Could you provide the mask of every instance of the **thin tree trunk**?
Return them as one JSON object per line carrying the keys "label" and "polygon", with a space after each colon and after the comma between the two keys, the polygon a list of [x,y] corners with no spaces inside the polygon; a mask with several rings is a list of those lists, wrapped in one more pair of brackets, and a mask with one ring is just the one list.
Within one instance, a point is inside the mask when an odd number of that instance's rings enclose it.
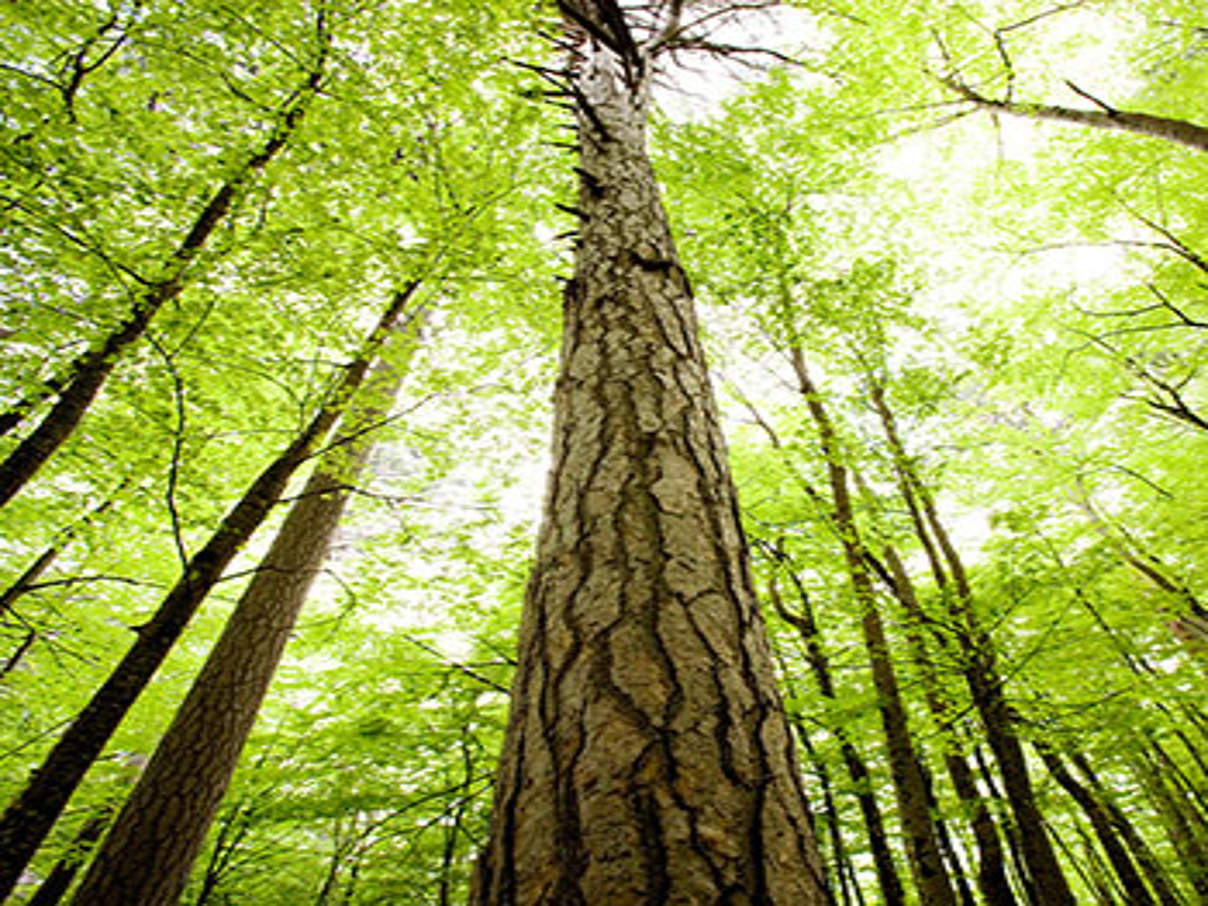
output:
{"label": "thin tree trunk", "polygon": [[122,481],[108,498],[72,523],[59,530],[55,537],[31,564],[0,595],[0,617],[13,609],[13,605],[28,591],[55,561],[63,550],[83,528],[110,509],[128,482]]}
{"label": "thin tree trunk", "polygon": [[1141,869],[1162,906],[1185,906],[1185,901],[1170,878],[1165,868],[1145,842],[1133,824],[1115,803],[1084,756],[1076,752],[1071,755],[1071,761],[1087,781],[1091,789],[1105,809],[1113,826],[1127,846],[1135,862]]}
{"label": "thin tree trunk", "polygon": [[86,820],[71,844],[71,852],[59,859],[31,898],[23,906],[57,906],[70,886],[82,864],[87,860],[91,850],[109,825],[113,816],[114,806],[108,805]]}
{"label": "thin tree trunk", "polygon": [[853,898],[852,887],[857,901],[862,904],[863,900],[858,884],[853,884],[854,871],[843,833],[842,821],[835,797],[829,769],[812,744],[799,718],[790,717],[798,738],[818,778],[822,793],[825,822],[834,858],[834,872],[826,875],[829,895],[834,898],[832,877],[839,884],[840,906],[851,906]]}
{"label": "thin tree trunk", "polygon": [[991,639],[980,626],[973,603],[972,591],[962,560],[939,516],[932,496],[917,474],[897,431],[896,423],[879,380],[871,379],[869,397],[881,421],[899,477],[899,486],[920,540],[951,613],[951,623],[961,650],[963,672],[974,704],[980,714],[988,743],[998,764],[1006,794],[1018,832],[1020,849],[1026,862],[1031,882],[1043,906],[1076,906],[1037,807],[1024,752],[1016,731],[1016,719],[1007,702]]}
{"label": "thin tree trunk", "polygon": [[755,598],[744,539],[687,280],[678,260],[643,140],[655,44],[639,50],[625,18],[635,14],[608,0],[588,4],[563,2],[577,57],[568,85],[579,117],[581,238],[574,277],[566,289],[561,373],[556,386],[553,466],[537,554],[526,597],[508,728],[497,781],[490,838],[477,866],[470,901],[474,906],[633,906],[637,904],[742,902],[804,906],[827,901],[790,732],[776,688],[766,632]]}
{"label": "thin tree trunk", "polygon": [[[324,44],[306,79],[280,113],[280,119],[266,143],[214,192],[168,261],[161,276],[148,283],[137,300],[130,315],[106,339],[72,363],[69,375],[47,384],[59,397],[37,426],[0,463],[0,506],[4,506],[37,472],[52,455],[70,437],[126,349],[142,338],[158,310],[180,295],[190,279],[189,271],[217,227],[226,219],[251,180],[282,150],[296,131],[309,104],[322,84],[329,47]],[[14,406],[3,423],[14,425],[36,404],[32,403]]]}
{"label": "thin tree trunk", "polygon": [[1062,787],[1079,806],[1088,820],[1123,889],[1129,892],[1131,906],[1154,906],[1154,901],[1116,832],[1106,810],[1092,791],[1083,785],[1068,771],[1057,752],[1046,743],[1036,740],[1033,745],[1055,781]]}
{"label": "thin tree trunk", "polygon": [[361,382],[386,333],[404,306],[404,294],[398,293],[372,334],[362,355],[349,366],[331,397],[300,434],[253,482],[202,549],[190,559],[181,576],[149,621],[137,629],[137,640],[59,740],[22,792],[0,819],[0,900],[7,896],[82,779],[232,559],[267,516],[293,474],[328,433]]}
{"label": "thin tree trunk", "polygon": [[[322,456],[228,620],[193,685],[88,870],[72,902],[81,906],[137,904],[144,906],[171,906],[177,902],[221,800],[310,588],[325,559],[346,504],[350,485],[355,482],[373,445],[369,429],[384,418],[403,376],[397,365],[382,361],[351,402],[336,434],[339,438]],[[409,299],[420,284],[416,280],[399,296]],[[393,307],[401,315],[404,303]]]}
{"label": "thin tree trunk", "polygon": [[[1016,901],[1006,877],[1004,855],[996,823],[985,801],[978,791],[972,770],[954,742],[945,743],[944,761],[955,791],[966,811],[978,850],[977,888],[987,906],[1016,906]],[[950,735],[956,732],[951,722],[954,709],[941,689],[941,684],[925,640],[919,630],[926,620],[910,576],[895,548],[886,544],[883,557],[888,569],[891,590],[902,605],[908,619],[907,640],[921,675],[925,700],[942,733]]]}
{"label": "thin tree trunk", "polygon": [[1156,806],[1166,833],[1177,854],[1185,876],[1193,892],[1194,902],[1200,906],[1208,906],[1208,853],[1198,843],[1187,813],[1188,804],[1177,791],[1171,789],[1162,773],[1145,755],[1138,759],[1136,767],[1143,786]]}
{"label": "thin tree trunk", "polygon": [[801,348],[796,345],[789,349],[800,392],[816,428],[829,479],[833,509],[831,516],[845,556],[850,582],[859,610],[864,643],[878,696],[878,707],[885,734],[888,757],[912,874],[920,898],[930,906],[955,906],[956,898],[940,852],[936,828],[929,809],[925,778],[918,753],[915,749],[867,563],[866,551],[855,518],[847,468],[842,463],[835,428],[816,386],[812,383]]}
{"label": "thin tree trunk", "polygon": [[[829,727],[838,742],[840,753],[862,816],[884,906],[905,906],[905,894],[893,857],[879,804],[873,791],[870,773],[844,726]],[[789,611],[780,594],[774,577],[769,583],[769,599],[782,619],[797,630],[805,647],[806,659],[821,696],[832,703],[838,700],[828,656],[821,643],[820,635],[809,598],[796,573],[790,568],[788,573],[796,591],[800,609],[797,613]],[[783,565],[788,559],[778,552],[776,556]]]}

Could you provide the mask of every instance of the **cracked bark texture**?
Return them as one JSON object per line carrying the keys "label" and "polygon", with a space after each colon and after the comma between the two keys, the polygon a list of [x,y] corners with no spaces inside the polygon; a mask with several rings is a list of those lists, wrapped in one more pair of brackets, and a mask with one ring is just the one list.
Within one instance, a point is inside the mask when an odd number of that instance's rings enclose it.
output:
{"label": "cracked bark texture", "polygon": [[561,373],[556,386],[553,460],[544,519],[520,631],[519,660],[489,842],[480,857],[470,901],[478,906],[678,904],[818,904],[827,902],[788,726],[775,686],[770,653],[754,594],[736,502],[687,282],[677,257],[644,143],[645,76],[628,67],[629,84],[613,51],[585,41],[575,79],[579,113],[581,238],[574,277],[566,289]]}
{"label": "cracked bark texture", "polygon": [[323,454],[230,617],[189,692],[89,868],[71,903],[77,906],[172,906],[177,903],[220,803],[314,579],[321,570],[346,505],[350,490],[372,449],[373,434],[367,430],[383,420],[404,373],[384,359],[379,362],[341,421],[340,439]]}

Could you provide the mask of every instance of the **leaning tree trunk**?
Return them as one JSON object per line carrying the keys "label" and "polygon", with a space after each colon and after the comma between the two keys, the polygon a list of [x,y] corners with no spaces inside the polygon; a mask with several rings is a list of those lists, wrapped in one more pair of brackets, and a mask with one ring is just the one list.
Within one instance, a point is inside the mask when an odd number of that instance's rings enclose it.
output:
{"label": "leaning tree trunk", "polygon": [[360,358],[351,363],[327,403],[289,445],[259,474],[204,546],[187,563],[180,578],[147,623],[138,628],[136,641],[49,753],[21,793],[0,818],[0,901],[7,896],[61,813],[77,786],[159,667],[225,569],[273,508],[293,474],[330,430],[365,375],[369,364],[404,304],[401,292],[395,298],[372,333]]}
{"label": "leaning tree trunk", "polygon": [[[328,47],[324,45],[302,84],[279,113],[276,126],[262,147],[212,194],[177,247],[163,265],[161,275],[150,281],[136,300],[131,312],[110,334],[72,363],[69,375],[49,381],[46,388],[59,397],[37,426],[0,462],[0,507],[8,503],[72,434],[125,351],[143,337],[156,314],[183,291],[189,279],[189,271],[216,229],[226,220],[249,183],[279,154],[299,127],[308,106],[323,84]],[[41,398],[17,404],[0,418],[0,427],[14,428]]]}
{"label": "leaning tree trunk", "polygon": [[537,555],[526,597],[508,727],[497,782],[490,837],[477,865],[470,902],[479,906],[631,906],[635,904],[740,903],[803,906],[827,902],[790,733],[774,682],[771,656],[750,576],[746,548],[687,281],[679,264],[643,139],[651,59],[637,48],[616,2],[562,5],[601,39],[575,29],[578,55],[571,84],[579,121],[581,238],[574,277],[566,288],[561,372],[556,386],[553,464]]}
{"label": "leaning tree trunk", "polygon": [[[403,375],[396,365],[382,362],[351,404],[334,444],[324,453],[282,525],[150,761],[91,864],[72,902],[78,906],[172,906],[177,902],[238,761],[241,752],[311,586],[324,561],[348,499],[350,487],[362,469],[372,446],[371,428],[382,420]],[[419,286],[411,283],[408,296]]]}
{"label": "leaning tree trunk", "polygon": [[1046,742],[1034,739],[1033,746],[1054,779],[1070,796],[1084,813],[1122,888],[1129,892],[1129,906],[1155,906],[1155,902],[1111,821],[1109,812],[1091,791],[1069,772],[1057,751]]}

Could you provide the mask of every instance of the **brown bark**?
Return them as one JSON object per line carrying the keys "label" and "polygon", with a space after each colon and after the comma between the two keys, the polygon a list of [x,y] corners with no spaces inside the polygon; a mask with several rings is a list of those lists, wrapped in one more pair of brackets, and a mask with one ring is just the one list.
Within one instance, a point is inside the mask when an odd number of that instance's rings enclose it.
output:
{"label": "brown bark", "polygon": [[635,51],[622,9],[614,2],[562,3],[569,17],[587,22],[598,39],[588,38],[582,24],[569,31],[580,55],[570,78],[579,118],[581,239],[574,278],[566,288],[561,372],[555,390],[553,465],[535,565],[526,596],[508,728],[498,777],[490,838],[476,868],[470,902],[479,906],[620,906],[704,903],[817,905],[826,899],[789,728],[775,687],[771,657],[749,572],[746,548],[687,281],[679,263],[643,141],[652,61]]}
{"label": "brown bark", "polygon": [[348,367],[333,395],[295,439],[261,472],[201,550],[189,560],[182,575],[148,622],[137,628],[137,640],[35,771],[26,787],[0,818],[0,899],[6,897],[83,777],[158,668],[232,558],[265,519],[291,477],[330,430],[361,381],[388,328],[403,304],[399,293],[372,334],[363,355]]}
{"label": "brown bark", "polygon": [[1082,784],[1069,772],[1058,753],[1046,743],[1035,741],[1033,745],[1055,781],[1062,787],[1079,806],[1088,820],[1123,889],[1129,892],[1131,906],[1154,906],[1154,901],[1114,828],[1107,811],[1092,791]]}
{"label": "brown bark", "polygon": [[979,622],[974,605],[972,590],[963,562],[943,524],[930,491],[918,475],[897,430],[896,421],[886,399],[883,385],[875,378],[871,380],[869,397],[880,419],[898,473],[899,487],[937,582],[949,608],[954,635],[961,650],[962,671],[1002,777],[1003,786],[1018,832],[1018,841],[1032,886],[1045,906],[1075,906],[1075,901],[1050,841],[1036,801],[1023,749],[1016,730],[1016,719],[1006,698],[992,641]]}
{"label": "brown bark", "polygon": [[[94,859],[72,902],[83,906],[138,903],[142,906],[169,906],[176,903],[223,796],[307,594],[324,561],[347,502],[350,484],[356,480],[373,445],[370,427],[382,420],[403,375],[392,365],[380,365],[351,403],[337,433],[341,436],[322,457],[287,516],[140,779]],[[410,298],[419,285],[416,281],[400,297]],[[394,317],[402,316],[403,304],[394,305]]]}
{"label": "brown bark", "polygon": [[819,393],[810,376],[800,347],[795,345],[789,350],[799,389],[819,435],[820,447],[826,464],[833,508],[831,516],[842,547],[851,585],[860,613],[862,634],[878,696],[878,705],[886,740],[887,752],[913,879],[920,898],[931,906],[955,906],[956,900],[944,863],[930,810],[926,782],[913,740],[867,562],[868,556],[855,519],[848,469],[842,463],[835,427]]}
{"label": "brown bark", "polygon": [[[72,363],[67,376],[51,380],[46,386],[59,397],[37,426],[0,462],[0,506],[7,504],[73,433],[125,350],[140,340],[156,314],[167,303],[178,297],[190,280],[190,270],[218,226],[222,224],[251,180],[272,161],[295,133],[308,106],[323,82],[328,48],[325,44],[305,81],[281,112],[278,123],[265,144],[213,193],[164,267],[162,275],[148,283],[137,299],[129,316],[107,337]],[[16,425],[37,403],[32,402],[16,404],[3,419],[6,430]]]}
{"label": "brown bark", "polygon": [[[977,789],[973,771],[953,741],[945,744],[944,762],[955,791],[967,813],[978,851],[977,879],[979,892],[987,906],[1015,906],[1016,902],[1005,873],[1004,855],[996,823],[990,810]],[[892,592],[902,605],[908,619],[907,641],[912,651],[912,657],[919,668],[926,704],[943,733],[949,735],[955,732],[950,724],[954,710],[943,691],[925,639],[918,630],[926,619],[905,566],[894,548],[887,545],[883,553]]]}
{"label": "brown bark", "polygon": [[[905,902],[905,895],[893,857],[880,808],[872,789],[870,771],[843,725],[829,728],[839,744],[840,753],[861,813],[884,906],[902,906]],[[805,647],[806,659],[821,696],[831,701],[838,701],[828,655],[822,646],[820,635],[809,599],[796,573],[789,569],[789,576],[796,590],[800,608],[799,612],[791,612],[784,603],[774,579],[769,583],[769,598],[780,617],[797,630]],[[782,555],[778,558],[783,564],[786,559]]]}

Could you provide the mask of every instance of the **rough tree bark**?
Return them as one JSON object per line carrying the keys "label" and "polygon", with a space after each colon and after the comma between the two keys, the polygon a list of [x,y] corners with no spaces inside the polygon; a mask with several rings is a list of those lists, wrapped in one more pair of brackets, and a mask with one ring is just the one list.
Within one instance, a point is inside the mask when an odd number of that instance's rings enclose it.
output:
{"label": "rough tree bark", "polygon": [[[78,906],[139,904],[143,906],[172,906],[177,902],[223,796],[307,594],[326,557],[354,483],[372,448],[371,428],[385,416],[402,376],[397,364],[380,362],[341,420],[337,441],[323,454],[235,608],[194,683],[91,864],[72,902]],[[410,299],[420,284],[416,280],[400,295]]]}
{"label": "rough tree bark", "polygon": [[364,377],[369,364],[404,304],[398,293],[373,331],[360,357],[350,364],[327,402],[295,439],[260,473],[207,542],[187,563],[181,576],[149,621],[138,628],[135,642],[32,775],[28,784],[0,819],[0,901],[8,895],[86,773],[232,559],[268,515],[294,473],[328,433]]}
{"label": "rough tree bark", "polygon": [[[248,185],[282,150],[300,125],[307,108],[323,84],[329,47],[327,28],[320,19],[319,32],[323,42],[302,84],[279,112],[276,126],[262,147],[253,154],[211,196],[161,270],[161,274],[148,281],[129,314],[114,331],[72,363],[67,375],[48,381],[45,395],[57,394],[57,400],[33,430],[0,463],[0,507],[20,491],[75,430],[125,350],[142,338],[155,315],[165,304],[178,297],[190,280],[190,270],[215,230],[224,222]],[[16,404],[0,417],[0,426],[7,430],[19,424],[41,399],[41,395]]]}
{"label": "rough tree bark", "polygon": [[[643,141],[655,51],[675,36],[680,3],[627,11],[611,0],[562,2],[575,57],[563,89],[573,98],[579,126],[581,236],[574,277],[566,288],[561,372],[556,387],[553,465],[536,560],[526,596],[509,722],[496,788],[490,837],[477,865],[470,902],[476,906],[617,906],[715,903],[807,906],[827,902],[789,730],[777,692],[763,621],[756,602],[736,502],[687,280],[681,269]],[[668,10],[671,18],[643,31],[638,18]]]}

